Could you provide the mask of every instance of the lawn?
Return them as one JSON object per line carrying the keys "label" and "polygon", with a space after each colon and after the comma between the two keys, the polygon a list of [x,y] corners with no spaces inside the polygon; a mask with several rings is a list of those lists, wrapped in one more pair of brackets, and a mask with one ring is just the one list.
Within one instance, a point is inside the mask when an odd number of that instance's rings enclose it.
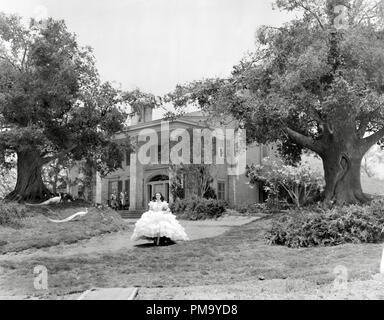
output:
{"label": "lawn", "polygon": [[[335,279],[334,268],[339,265],[347,266],[349,273],[349,279],[368,279],[379,270],[382,248],[382,244],[349,244],[332,247],[293,249],[281,246],[268,246],[264,240],[264,235],[274,217],[267,216],[249,224],[233,228],[222,235],[212,238],[196,240],[169,246],[155,247],[150,244],[139,245],[132,249],[94,256],[74,256],[65,258],[51,257],[29,259],[21,262],[9,261],[0,262],[3,273],[0,289],[17,294],[39,295],[51,298],[56,298],[63,295],[83,291],[92,287],[127,287],[134,286],[151,288],[217,285],[231,286],[241,283],[253,283],[261,280],[266,281],[273,279],[300,279],[300,281],[310,281],[316,285],[330,284]],[[35,265],[45,265],[49,273],[49,292],[37,292],[33,287],[32,271]]]}
{"label": "lawn", "polygon": [[[27,211],[26,216],[20,220],[21,224],[18,228],[0,225],[0,254],[11,252],[17,252],[22,250],[43,248],[65,243],[66,244],[73,243],[99,235],[120,230],[126,226],[120,216],[114,211],[108,208],[100,209],[92,207],[87,202],[81,201],[40,207],[25,206]],[[71,221],[63,223],[55,223],[48,220],[48,218],[59,220],[66,218],[79,211],[84,211],[86,207],[89,208],[88,214],[79,218],[82,222]]]}
{"label": "lawn", "polygon": [[380,180],[375,178],[370,177],[366,177],[368,176],[362,174],[361,176],[361,180],[362,186],[364,192],[375,196],[384,196],[384,180]]}

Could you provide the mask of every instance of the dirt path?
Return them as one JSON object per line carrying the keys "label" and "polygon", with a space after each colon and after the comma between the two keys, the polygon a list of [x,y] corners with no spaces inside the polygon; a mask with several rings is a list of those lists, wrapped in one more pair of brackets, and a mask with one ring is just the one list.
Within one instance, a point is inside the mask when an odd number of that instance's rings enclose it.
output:
{"label": "dirt path", "polygon": [[[118,232],[111,234],[104,234],[100,236],[89,239],[83,240],[73,244],[64,244],[47,248],[28,250],[0,255],[0,261],[19,261],[32,258],[41,257],[65,257],[77,255],[87,256],[98,255],[107,253],[109,254],[123,249],[130,250],[139,244],[145,243],[148,241],[137,241],[135,242],[130,240],[136,219],[128,219],[124,221],[131,227],[127,230]],[[219,235],[230,229],[231,227],[243,225],[258,219],[257,217],[231,216],[225,216],[216,220],[194,221],[180,220],[180,224],[184,227],[191,241],[204,238],[214,237]]]}

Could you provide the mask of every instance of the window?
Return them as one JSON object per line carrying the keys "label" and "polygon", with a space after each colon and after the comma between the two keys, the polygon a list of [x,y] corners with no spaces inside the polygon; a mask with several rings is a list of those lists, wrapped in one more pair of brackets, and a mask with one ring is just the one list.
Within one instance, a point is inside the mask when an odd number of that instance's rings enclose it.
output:
{"label": "window", "polygon": [[216,163],[216,158],[217,141],[216,137],[213,137],[212,140],[212,159],[213,163]]}
{"label": "window", "polygon": [[263,159],[264,157],[268,157],[269,153],[268,146],[264,145],[262,147],[262,155]]}
{"label": "window", "polygon": [[204,154],[204,149],[205,141],[203,136],[201,136],[201,163],[205,163],[204,160],[205,152]]}
{"label": "window", "polygon": [[225,200],[225,182],[218,182],[217,185],[217,194],[218,200]]}
{"label": "window", "polygon": [[123,185],[123,181],[119,180],[118,183],[118,188],[117,192],[118,193],[117,195],[119,199],[120,197],[120,195],[122,191]]}
{"label": "window", "polygon": [[[178,156],[180,157],[184,156],[183,155],[182,151],[183,153],[183,148],[180,148],[178,151]],[[183,138],[181,137],[183,136],[179,136],[178,138],[178,142],[181,142]]]}
{"label": "window", "polygon": [[128,179],[129,180],[125,180],[125,190],[126,204],[129,205],[130,189],[130,180]]}
{"label": "window", "polygon": [[158,145],[158,163],[161,164],[161,145]]}

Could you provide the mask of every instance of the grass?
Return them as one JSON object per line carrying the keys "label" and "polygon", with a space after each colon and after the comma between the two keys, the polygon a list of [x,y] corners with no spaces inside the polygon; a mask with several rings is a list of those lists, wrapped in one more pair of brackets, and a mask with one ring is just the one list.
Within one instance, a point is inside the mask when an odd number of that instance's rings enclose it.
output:
{"label": "grass", "polygon": [[37,258],[21,262],[4,261],[0,263],[6,274],[3,280],[3,287],[7,290],[32,294],[39,294],[33,289],[32,272],[35,265],[45,265],[49,273],[49,296],[53,296],[82,291],[94,286],[101,287],[127,287],[134,286],[154,288],[159,287],[180,287],[216,284],[232,284],[244,281],[253,281],[262,277],[266,279],[302,279],[321,284],[331,283],[335,277],[333,270],[338,264],[348,267],[350,279],[366,279],[378,272],[382,249],[382,244],[350,244],[333,247],[325,247],[294,249],[281,246],[270,246],[264,243],[264,235],[274,218],[270,216],[240,227],[235,227],[221,236],[161,247],[155,247],[151,245],[141,245],[132,250],[116,252],[96,257],[79,256],[66,258]]}
{"label": "grass", "polygon": [[[16,252],[28,249],[35,249],[53,246],[64,243],[73,243],[105,233],[121,230],[125,225],[122,221],[121,217],[114,211],[110,209],[99,209],[90,207],[88,203],[81,201],[77,201],[70,203],[51,205],[48,207],[26,207],[26,216],[20,219],[15,227],[9,226],[0,226],[0,254],[11,252]],[[54,223],[48,220],[48,217],[54,219],[63,219],[79,211],[83,211],[87,206],[89,209],[88,214],[77,219],[81,219],[81,224],[78,220],[62,223]]]}

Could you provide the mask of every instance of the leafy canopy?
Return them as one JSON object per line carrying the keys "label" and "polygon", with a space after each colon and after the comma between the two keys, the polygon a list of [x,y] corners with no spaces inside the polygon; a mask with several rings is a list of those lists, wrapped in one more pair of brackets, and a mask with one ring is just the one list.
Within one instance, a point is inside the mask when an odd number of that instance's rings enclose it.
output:
{"label": "leafy canopy", "polygon": [[32,152],[37,153],[42,165],[56,159],[67,155],[76,160],[89,158],[101,172],[107,172],[120,165],[122,158],[118,145],[110,140],[113,134],[122,129],[126,117],[119,106],[122,101],[122,95],[108,83],[101,83],[95,64],[95,60],[91,48],[78,46],[75,35],[67,30],[64,22],[51,19],[39,22],[32,20],[28,26],[23,25],[19,16],[0,14],[0,165],[6,165],[11,154],[23,152]]}
{"label": "leafy canopy", "polygon": [[[231,76],[226,79],[206,79],[178,86],[166,97],[175,104],[178,113],[182,113],[185,106],[191,103],[198,104],[202,109],[220,117],[229,114],[239,120],[239,125],[247,129],[247,140],[262,143],[278,142],[280,152],[293,162],[298,161],[303,147],[322,155],[331,142],[343,143],[342,138],[348,136],[359,153],[363,154],[384,136],[384,51],[383,6],[382,1],[337,1],[277,0],[274,5],[277,9],[302,12],[300,17],[278,28],[266,26],[260,27],[256,33],[256,45],[255,52],[247,56],[234,67]],[[337,5],[344,5],[346,9],[344,23],[346,28],[336,28],[335,23],[341,13],[334,10]]]}

